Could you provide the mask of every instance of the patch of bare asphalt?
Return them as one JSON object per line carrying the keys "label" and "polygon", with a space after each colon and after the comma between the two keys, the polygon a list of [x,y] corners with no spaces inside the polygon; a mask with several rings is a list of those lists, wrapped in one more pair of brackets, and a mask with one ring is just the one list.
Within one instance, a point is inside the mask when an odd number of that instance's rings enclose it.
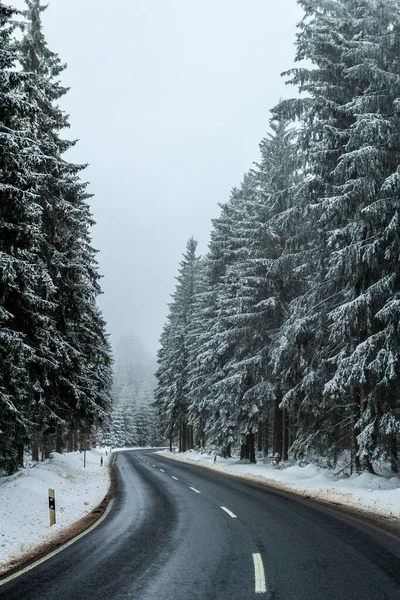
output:
{"label": "patch of bare asphalt", "polygon": [[183,464],[187,464],[234,479],[240,480],[246,484],[266,487],[270,490],[288,496],[297,501],[305,501],[323,509],[331,510],[337,514],[341,514],[356,519],[376,528],[393,538],[398,542],[400,539],[400,519],[388,516],[370,511],[366,508],[353,506],[334,500],[315,496],[303,490],[297,490],[290,486],[278,481],[265,478],[265,482],[256,476],[251,477],[230,471],[216,469],[213,465],[200,464],[196,461],[188,459],[183,460],[170,456],[163,456],[159,455],[159,457],[169,460],[174,460]]}

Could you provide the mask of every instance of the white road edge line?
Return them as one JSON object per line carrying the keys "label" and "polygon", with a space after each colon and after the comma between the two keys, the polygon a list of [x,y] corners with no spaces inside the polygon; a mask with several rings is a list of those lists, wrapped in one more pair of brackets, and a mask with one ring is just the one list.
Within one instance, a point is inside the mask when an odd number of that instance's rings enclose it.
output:
{"label": "white road edge line", "polygon": [[174,480],[179,481],[177,477],[173,476],[171,476]]}
{"label": "white road edge line", "polygon": [[253,553],[253,557],[255,576],[255,593],[266,593],[266,586],[264,568],[262,559],[261,554],[257,553]]}
{"label": "white road edge line", "polygon": [[5,584],[14,579],[33,569],[53,557],[85,536],[103,522],[106,517],[107,517],[113,503],[113,499],[111,499],[105,511],[101,517],[87,529],[80,534],[70,540],[57,549],[51,552],[33,563],[0,581],[0,587]]}
{"label": "white road edge line", "polygon": [[223,506],[220,506],[220,508],[224,511],[230,516],[233,518],[237,518],[237,516],[232,512],[230,510]]}
{"label": "white road edge line", "polygon": [[196,493],[201,494],[201,492],[195,488],[190,486],[189,485],[189,489],[190,489]]}

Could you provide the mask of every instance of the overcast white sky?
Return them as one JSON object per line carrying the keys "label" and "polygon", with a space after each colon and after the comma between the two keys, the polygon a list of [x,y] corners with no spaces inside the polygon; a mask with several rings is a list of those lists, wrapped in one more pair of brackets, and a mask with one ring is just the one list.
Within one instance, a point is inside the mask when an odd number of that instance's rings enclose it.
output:
{"label": "overcast white sky", "polygon": [[[231,189],[258,158],[258,143],[267,131],[270,110],[280,97],[294,94],[279,75],[293,65],[296,24],[302,16],[295,0],[112,0],[52,0],[42,20],[50,49],[58,53],[68,65],[62,82],[72,88],[61,104],[70,115],[71,136],[81,139],[69,159],[90,164],[85,175],[95,196],[91,205],[97,224],[93,232],[94,246],[98,248],[103,294],[100,301],[114,343],[121,334],[133,332],[140,336],[150,351],[155,352],[171,294],[175,285],[174,277],[188,238],[193,235],[199,242],[200,252],[206,252],[212,218],[219,215],[218,203],[227,201]],[[14,6],[23,7],[23,0],[9,0]]]}

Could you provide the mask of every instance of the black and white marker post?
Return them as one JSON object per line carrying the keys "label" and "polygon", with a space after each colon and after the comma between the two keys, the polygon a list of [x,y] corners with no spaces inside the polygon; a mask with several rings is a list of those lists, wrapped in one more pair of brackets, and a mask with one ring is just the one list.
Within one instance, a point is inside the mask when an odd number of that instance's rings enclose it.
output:
{"label": "black and white marker post", "polygon": [[49,488],[48,492],[49,498],[49,510],[50,526],[56,524],[56,519],[55,498],[55,494],[54,489]]}

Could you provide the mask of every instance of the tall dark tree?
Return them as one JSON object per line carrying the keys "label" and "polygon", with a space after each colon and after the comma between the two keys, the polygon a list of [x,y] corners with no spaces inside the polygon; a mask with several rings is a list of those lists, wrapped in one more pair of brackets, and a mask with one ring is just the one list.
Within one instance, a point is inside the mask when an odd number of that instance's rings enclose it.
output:
{"label": "tall dark tree", "polygon": [[52,284],[52,298],[51,355],[55,359],[37,374],[36,388],[40,391],[32,405],[33,437],[40,436],[44,441],[57,433],[59,450],[62,445],[62,434],[68,429],[78,428],[87,431],[98,421],[103,419],[109,407],[109,392],[111,377],[110,350],[105,333],[105,324],[96,305],[96,298],[100,292],[95,253],[91,246],[90,229],[93,223],[88,204],[90,196],[86,190],[87,184],[81,181],[79,176],[84,166],[72,164],[65,160],[64,153],[76,143],[61,138],[61,131],[69,126],[67,115],[59,108],[57,102],[68,90],[60,84],[59,76],[65,68],[56,54],[50,51],[42,31],[41,14],[47,8],[38,0],[26,0],[27,9],[24,13],[23,36],[19,46],[19,57],[25,75],[24,90],[35,110],[29,121],[30,134],[36,139],[45,158],[38,166],[40,177],[37,193],[42,212],[42,242],[39,249],[42,262],[46,265]]}
{"label": "tall dark tree", "polygon": [[184,451],[193,446],[192,426],[188,423],[189,391],[189,376],[188,365],[189,355],[188,346],[191,335],[194,301],[198,291],[200,267],[199,258],[196,253],[197,242],[191,237],[187,243],[186,249],[178,272],[176,289],[169,307],[169,315],[160,340],[161,345],[158,355],[158,369],[156,375],[158,382],[155,392],[155,405],[162,431],[169,439],[171,444],[174,437],[179,435],[179,450]]}
{"label": "tall dark tree", "polygon": [[243,243],[237,234],[235,224],[242,219],[243,201],[241,189],[234,188],[228,202],[221,205],[221,215],[212,222],[213,226],[208,253],[204,259],[201,270],[199,292],[195,299],[193,310],[193,328],[189,346],[190,418],[206,448],[211,450],[217,448],[224,454],[229,455],[231,445],[237,442],[237,421],[235,415],[235,397],[224,394],[222,388],[219,389],[219,402],[217,398],[216,389],[225,378],[226,366],[232,356],[233,346],[222,341],[226,333],[223,300],[226,294],[224,286],[224,278],[230,265],[234,264],[238,252],[243,251]]}
{"label": "tall dark tree", "polygon": [[10,21],[15,12],[0,2],[0,162],[1,166],[0,199],[0,430],[0,467],[12,472],[20,462],[23,444],[26,440],[30,398],[32,391],[32,374],[44,368],[49,359],[45,352],[49,347],[50,309],[51,281],[40,255],[40,247],[42,243],[41,214],[37,193],[41,181],[37,166],[43,161],[43,153],[30,131],[30,122],[38,110],[25,92],[26,76],[16,69],[16,48],[12,38],[13,28]]}
{"label": "tall dark tree", "polygon": [[[297,42],[297,60],[307,59],[315,65],[313,69],[299,68],[291,71],[291,82],[307,93],[308,98],[285,101],[275,110],[278,114],[301,119],[299,149],[304,154],[308,184],[304,188],[302,222],[309,225],[306,246],[309,258],[306,262],[314,270],[307,273],[308,289],[294,303],[285,333],[287,356],[297,355],[298,372],[283,402],[297,416],[299,427],[295,446],[301,453],[310,445],[320,451],[330,448],[334,455],[347,437],[355,467],[359,468],[362,457],[370,470],[380,422],[382,445],[394,447],[389,441],[396,435],[394,391],[397,368],[393,350],[397,345],[393,332],[393,299],[398,286],[392,251],[396,254],[396,236],[392,232],[397,213],[395,173],[398,165],[396,96],[397,92],[398,2],[362,2],[358,0],[331,2],[314,0],[300,3],[305,11]],[[391,308],[390,326],[382,332],[382,310],[389,301]],[[376,401],[381,392],[384,409],[378,408]],[[384,251],[388,243],[391,252]]]}

